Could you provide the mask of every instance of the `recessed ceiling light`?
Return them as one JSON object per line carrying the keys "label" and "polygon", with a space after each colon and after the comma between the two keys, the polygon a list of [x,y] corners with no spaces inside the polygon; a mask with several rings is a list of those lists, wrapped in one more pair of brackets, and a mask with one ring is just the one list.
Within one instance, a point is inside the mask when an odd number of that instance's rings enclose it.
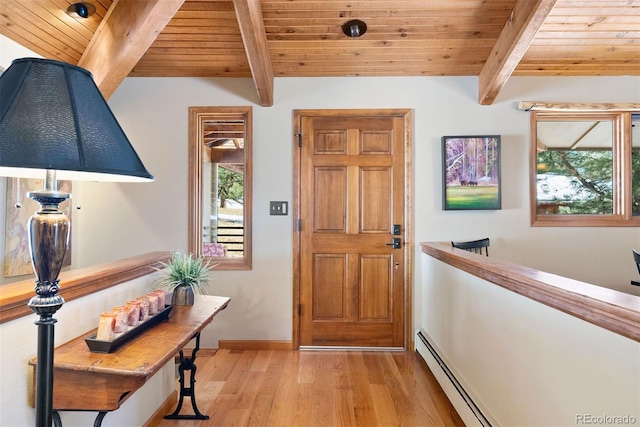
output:
{"label": "recessed ceiling light", "polygon": [[361,37],[366,32],[367,28],[366,23],[360,20],[352,20],[345,22],[342,26],[343,33],[347,36],[353,38]]}
{"label": "recessed ceiling light", "polygon": [[67,9],[67,14],[75,18],[87,18],[95,13],[96,9],[91,3],[79,2],[80,3],[71,4]]}

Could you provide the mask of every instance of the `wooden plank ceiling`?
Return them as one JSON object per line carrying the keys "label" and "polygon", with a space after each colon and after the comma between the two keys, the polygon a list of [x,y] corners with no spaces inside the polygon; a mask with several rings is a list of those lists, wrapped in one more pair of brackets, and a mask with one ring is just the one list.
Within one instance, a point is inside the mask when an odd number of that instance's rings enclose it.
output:
{"label": "wooden plank ceiling", "polygon": [[[108,98],[126,76],[201,77],[249,77],[253,79],[260,104],[266,106],[273,105],[273,77],[377,76],[479,76],[479,103],[491,104],[510,76],[595,76],[640,75],[640,0],[237,0],[85,0],[96,6],[96,13],[87,19],[72,18],[64,12],[74,0],[0,0],[0,33],[46,58],[77,64],[91,71],[103,94]],[[343,34],[342,25],[351,18],[366,22],[367,32],[358,39]]]}

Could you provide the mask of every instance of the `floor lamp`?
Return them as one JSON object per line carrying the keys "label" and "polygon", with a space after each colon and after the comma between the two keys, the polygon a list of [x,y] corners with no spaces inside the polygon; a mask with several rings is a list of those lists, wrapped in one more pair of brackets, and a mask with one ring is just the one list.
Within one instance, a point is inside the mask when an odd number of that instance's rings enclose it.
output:
{"label": "floor lamp", "polygon": [[69,232],[69,219],[59,208],[59,204],[71,196],[67,193],[58,191],[57,180],[79,180],[129,182],[153,181],[153,177],[145,168],[111,111],[89,72],[79,67],[52,60],[26,58],[16,60],[0,76],[0,176],[44,179],[44,187],[41,191],[29,192],[28,196],[40,203],[40,209],[30,218],[28,230],[31,260],[36,278],[35,295],[28,304],[40,318],[35,322],[38,327],[36,379],[36,427],[51,426],[53,419],[53,361],[55,312],[65,303],[59,294],[59,274],[67,248]]}

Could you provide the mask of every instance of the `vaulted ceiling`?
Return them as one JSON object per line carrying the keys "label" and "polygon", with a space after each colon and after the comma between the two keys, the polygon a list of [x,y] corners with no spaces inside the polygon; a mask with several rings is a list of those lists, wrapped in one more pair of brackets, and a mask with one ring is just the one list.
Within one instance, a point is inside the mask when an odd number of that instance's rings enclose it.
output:
{"label": "vaulted ceiling", "polygon": [[[65,11],[74,0],[0,0],[0,33],[44,57],[79,65],[90,71],[107,99],[127,76],[202,77],[251,77],[254,82],[259,103],[264,106],[274,105],[274,77],[361,76],[479,76],[478,103],[491,105],[510,76],[597,76],[640,75],[640,0],[275,0],[85,0],[95,6],[96,13],[86,19],[70,17]],[[341,26],[352,18],[363,21],[368,29],[357,39],[345,35]]]}

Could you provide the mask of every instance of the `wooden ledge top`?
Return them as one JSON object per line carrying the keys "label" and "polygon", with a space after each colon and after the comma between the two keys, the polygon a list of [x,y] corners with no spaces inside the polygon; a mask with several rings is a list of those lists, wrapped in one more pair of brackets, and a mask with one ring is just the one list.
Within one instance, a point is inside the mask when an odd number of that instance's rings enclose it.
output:
{"label": "wooden ledge top", "polygon": [[[171,257],[171,251],[160,251],[140,255],[112,262],[84,268],[62,272],[60,274],[60,294],[67,302],[92,293],[154,272],[153,266],[159,266],[161,262],[167,262]],[[29,301],[34,295],[35,277],[24,281],[0,286],[0,324],[33,313],[27,305]]]}
{"label": "wooden ledge top", "polygon": [[420,244],[422,252],[439,260],[483,279],[551,307],[631,339],[640,342],[640,297],[633,295],[552,274],[493,258],[479,255],[451,247],[451,243],[437,242],[424,242]]}

